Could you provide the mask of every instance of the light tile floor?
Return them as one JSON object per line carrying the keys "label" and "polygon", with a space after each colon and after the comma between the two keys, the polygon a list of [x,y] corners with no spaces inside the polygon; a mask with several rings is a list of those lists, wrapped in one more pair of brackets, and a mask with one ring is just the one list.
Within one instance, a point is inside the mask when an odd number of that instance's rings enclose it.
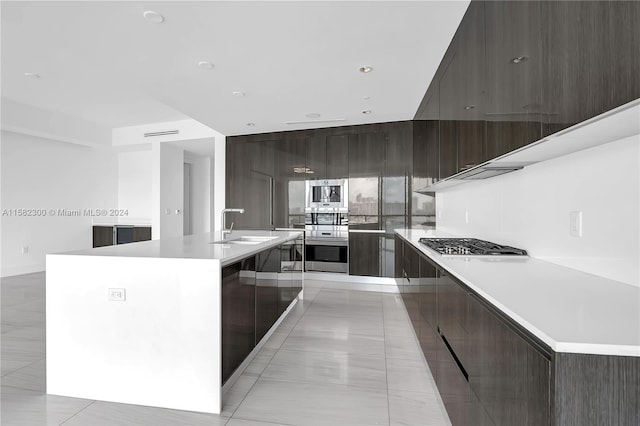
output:
{"label": "light tile floor", "polygon": [[217,415],[45,395],[45,281],[44,272],[1,279],[1,337],[0,424],[8,426],[19,425],[111,426],[116,425],[227,425],[231,426],[286,425],[451,425],[431,375],[420,352],[399,295],[325,288],[322,281],[305,281],[305,299],[295,306],[223,399],[223,414]]}

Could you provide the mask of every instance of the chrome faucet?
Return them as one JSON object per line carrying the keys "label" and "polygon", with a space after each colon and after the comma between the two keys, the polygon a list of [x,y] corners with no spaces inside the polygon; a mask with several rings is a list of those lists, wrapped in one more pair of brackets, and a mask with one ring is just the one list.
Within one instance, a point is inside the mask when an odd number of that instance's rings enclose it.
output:
{"label": "chrome faucet", "polygon": [[226,209],[223,209],[221,215],[222,235],[224,239],[225,234],[231,234],[233,227],[233,221],[230,228],[226,230],[225,221],[225,214],[229,212],[241,213],[242,214],[245,210],[242,208],[230,208]]}

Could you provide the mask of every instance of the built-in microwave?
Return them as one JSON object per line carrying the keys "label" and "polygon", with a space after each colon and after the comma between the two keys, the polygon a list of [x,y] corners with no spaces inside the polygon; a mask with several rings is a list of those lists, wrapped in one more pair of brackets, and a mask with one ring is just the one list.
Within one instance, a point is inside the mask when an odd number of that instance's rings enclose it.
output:
{"label": "built-in microwave", "polygon": [[316,180],[310,180],[306,181],[306,212],[319,211],[347,212],[348,208],[348,181],[344,179],[320,179]]}

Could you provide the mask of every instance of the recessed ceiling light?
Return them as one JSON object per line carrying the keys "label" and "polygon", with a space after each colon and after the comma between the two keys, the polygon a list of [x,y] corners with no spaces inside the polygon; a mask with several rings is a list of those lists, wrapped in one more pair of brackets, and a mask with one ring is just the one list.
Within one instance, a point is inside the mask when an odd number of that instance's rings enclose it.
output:
{"label": "recessed ceiling light", "polygon": [[372,71],[373,69],[372,67],[368,66],[363,66],[359,68],[359,71],[363,73],[368,73]]}
{"label": "recessed ceiling light", "polygon": [[211,62],[205,61],[201,61],[199,62],[198,63],[198,67],[202,69],[213,69],[214,67],[214,66]]}
{"label": "recessed ceiling light", "polygon": [[165,19],[160,13],[154,11],[148,10],[143,13],[143,17],[150,22],[158,24],[163,23]]}
{"label": "recessed ceiling light", "polygon": [[373,112],[370,110],[364,110],[363,109],[362,114],[370,114]]}
{"label": "recessed ceiling light", "polygon": [[511,63],[516,64],[524,62],[528,60],[528,57],[526,56],[517,56],[519,57],[515,57],[510,60]]}
{"label": "recessed ceiling light", "polygon": [[366,100],[370,100],[371,99],[370,96],[364,96],[363,99]]}
{"label": "recessed ceiling light", "polygon": [[317,113],[310,113],[306,114],[307,119],[308,118],[312,118],[312,119],[321,117],[321,114]]}
{"label": "recessed ceiling light", "polygon": [[255,123],[251,122],[249,122],[245,124],[247,125],[245,126],[254,127],[255,125]]}
{"label": "recessed ceiling light", "polygon": [[475,108],[475,105],[466,105],[465,107],[464,105],[464,110],[471,110]]}
{"label": "recessed ceiling light", "polygon": [[25,77],[33,79],[39,79],[40,77],[40,75],[35,73],[27,72],[25,72],[24,75]]}
{"label": "recessed ceiling light", "polygon": [[239,91],[236,91],[232,92],[233,95],[237,97],[244,97],[246,95],[245,92]]}

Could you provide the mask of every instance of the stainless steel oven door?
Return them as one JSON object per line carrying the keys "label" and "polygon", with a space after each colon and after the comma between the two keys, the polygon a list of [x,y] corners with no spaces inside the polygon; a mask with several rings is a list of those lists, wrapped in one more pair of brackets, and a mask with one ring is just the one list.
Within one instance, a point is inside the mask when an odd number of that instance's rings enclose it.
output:
{"label": "stainless steel oven door", "polygon": [[319,238],[315,239],[307,239],[305,245],[305,269],[308,271],[327,272],[348,273],[348,240],[327,238],[326,239]]}

